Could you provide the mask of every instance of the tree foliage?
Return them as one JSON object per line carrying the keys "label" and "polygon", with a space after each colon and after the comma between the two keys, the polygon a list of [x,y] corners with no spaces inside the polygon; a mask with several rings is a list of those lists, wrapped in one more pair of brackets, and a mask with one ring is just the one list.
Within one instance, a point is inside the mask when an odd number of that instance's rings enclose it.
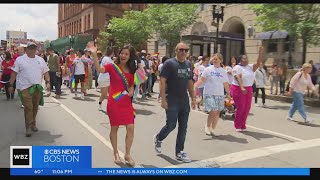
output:
{"label": "tree foliage", "polygon": [[152,27],[154,28],[155,32],[159,34],[161,42],[162,40],[166,46],[167,45],[168,50],[170,55],[172,55],[173,50],[175,46],[181,40],[181,34],[185,29],[196,21],[197,17],[196,9],[198,8],[198,4],[151,4],[146,11],[151,18]]}
{"label": "tree foliage", "polygon": [[319,45],[320,27],[320,4],[252,4],[248,7],[253,10],[257,15],[256,19],[257,25],[261,26],[264,31],[275,30],[284,30],[297,39],[301,39],[303,43],[303,62],[305,62],[306,53],[306,49],[307,45]]}
{"label": "tree foliage", "polygon": [[105,31],[100,33],[99,36],[101,40],[114,40],[115,44],[113,45],[117,47],[121,47],[126,44],[130,44],[134,46],[134,47],[138,47],[142,44],[148,40],[146,39],[150,38],[150,35],[153,29],[149,26],[147,26],[143,23],[149,20],[146,14],[140,11],[125,11],[124,16],[121,18],[112,18],[107,27]]}
{"label": "tree foliage", "polygon": [[129,43],[136,47],[140,47],[144,42],[145,44],[152,34],[157,33],[160,35],[160,41],[165,42],[164,44],[169,48],[169,52],[173,50],[174,46],[180,41],[180,36],[182,32],[196,20],[196,8],[199,6],[195,4],[153,4],[143,11],[126,11],[122,18],[113,18],[110,22],[105,31],[100,32],[98,40],[98,44],[104,46],[106,41],[110,41],[112,39],[116,42],[116,46],[119,47]]}

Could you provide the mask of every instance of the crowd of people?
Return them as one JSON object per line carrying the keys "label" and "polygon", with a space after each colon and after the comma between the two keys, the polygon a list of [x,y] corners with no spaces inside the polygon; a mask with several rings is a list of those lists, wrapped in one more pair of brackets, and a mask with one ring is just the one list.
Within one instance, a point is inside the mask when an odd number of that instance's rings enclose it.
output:
{"label": "crowd of people", "polygon": [[[1,50],[1,84],[5,89],[7,100],[14,99],[14,93],[16,88],[24,109],[26,129],[26,136],[30,137],[32,133],[38,131],[36,124],[36,117],[39,105],[43,105],[43,99],[46,87],[48,97],[55,89],[55,98],[59,99],[62,93],[61,86],[66,85],[74,95],[78,96],[78,86],[80,82],[80,98],[85,99],[90,89],[100,89],[101,94],[97,106],[98,110],[103,110],[102,103],[107,97],[107,104],[106,111],[110,121],[111,129],[109,136],[113,148],[114,162],[119,164],[121,161],[118,150],[117,136],[119,126],[126,126],[125,147],[125,160],[129,165],[134,166],[135,162],[130,154],[134,136],[134,120],[136,116],[133,103],[140,103],[137,94],[141,94],[142,99],[148,100],[155,91],[154,86],[155,82],[159,81],[159,93],[157,100],[166,113],[166,123],[154,137],[154,148],[157,153],[161,153],[161,142],[175,129],[178,122],[178,132],[176,140],[175,153],[176,159],[183,162],[192,162],[184,150],[184,145],[186,137],[190,108],[202,110],[208,114],[207,122],[204,126],[204,134],[211,136],[218,136],[215,132],[220,113],[225,107],[226,101],[234,100],[236,109],[234,123],[235,131],[240,132],[246,131],[246,121],[251,108],[253,93],[255,93],[255,104],[257,105],[259,91],[262,91],[262,107],[266,107],[265,90],[269,76],[271,76],[271,93],[273,94],[273,85],[277,86],[274,94],[278,94],[278,82],[280,86],[280,91],[282,95],[285,91],[286,74],[285,61],[283,61],[280,68],[273,66],[270,72],[263,63],[264,48],[259,47],[257,60],[253,64],[249,64],[248,57],[244,54],[237,57],[232,57],[228,64],[223,64],[223,56],[218,53],[214,53],[209,56],[200,56],[196,59],[188,56],[189,50],[188,44],[181,42],[176,45],[175,52],[176,56],[171,58],[165,56],[160,57],[158,53],[151,54],[144,50],[138,52],[130,45],[122,47],[116,55],[113,48],[99,49],[93,42],[89,42],[86,48],[75,51],[72,47],[63,54],[60,54],[50,47],[45,51],[37,52],[37,45],[33,43],[28,43],[26,48],[19,47],[13,52]],[[294,75],[289,84],[288,95],[293,95],[293,101],[287,119],[292,120],[297,109],[307,123],[313,121],[306,115],[303,104],[303,99],[307,88],[311,89],[318,96],[312,77],[312,63],[306,63],[299,72]],[[43,79],[45,80],[45,88],[41,87]]]}

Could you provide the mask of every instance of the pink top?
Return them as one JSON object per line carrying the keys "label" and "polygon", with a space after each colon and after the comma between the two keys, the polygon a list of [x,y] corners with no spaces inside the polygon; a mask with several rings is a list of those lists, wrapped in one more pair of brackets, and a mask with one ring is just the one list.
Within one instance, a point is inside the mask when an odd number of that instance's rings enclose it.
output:
{"label": "pink top", "polygon": [[[313,91],[315,91],[315,87],[312,82],[311,77],[308,73],[306,78],[304,73],[302,72],[297,72],[292,78],[290,82],[290,87],[293,88],[293,91],[296,92],[300,93],[305,94],[308,86]],[[301,75],[302,73],[302,77]]]}

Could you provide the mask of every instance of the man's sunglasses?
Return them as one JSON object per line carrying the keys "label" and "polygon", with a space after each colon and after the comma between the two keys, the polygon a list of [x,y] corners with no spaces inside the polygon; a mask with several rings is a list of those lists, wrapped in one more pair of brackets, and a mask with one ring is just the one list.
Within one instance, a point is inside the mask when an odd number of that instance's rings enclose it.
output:
{"label": "man's sunglasses", "polygon": [[180,48],[182,49],[177,49],[181,52],[183,52],[188,53],[189,49],[184,49]]}

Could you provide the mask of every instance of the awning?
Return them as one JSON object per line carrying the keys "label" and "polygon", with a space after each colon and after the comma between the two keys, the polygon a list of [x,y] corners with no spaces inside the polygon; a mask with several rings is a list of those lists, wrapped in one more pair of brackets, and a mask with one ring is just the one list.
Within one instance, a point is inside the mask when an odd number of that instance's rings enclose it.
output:
{"label": "awning", "polygon": [[254,38],[263,40],[266,39],[283,39],[287,38],[288,34],[288,32],[284,31],[267,31],[269,32],[264,32],[256,34],[256,37]]}

